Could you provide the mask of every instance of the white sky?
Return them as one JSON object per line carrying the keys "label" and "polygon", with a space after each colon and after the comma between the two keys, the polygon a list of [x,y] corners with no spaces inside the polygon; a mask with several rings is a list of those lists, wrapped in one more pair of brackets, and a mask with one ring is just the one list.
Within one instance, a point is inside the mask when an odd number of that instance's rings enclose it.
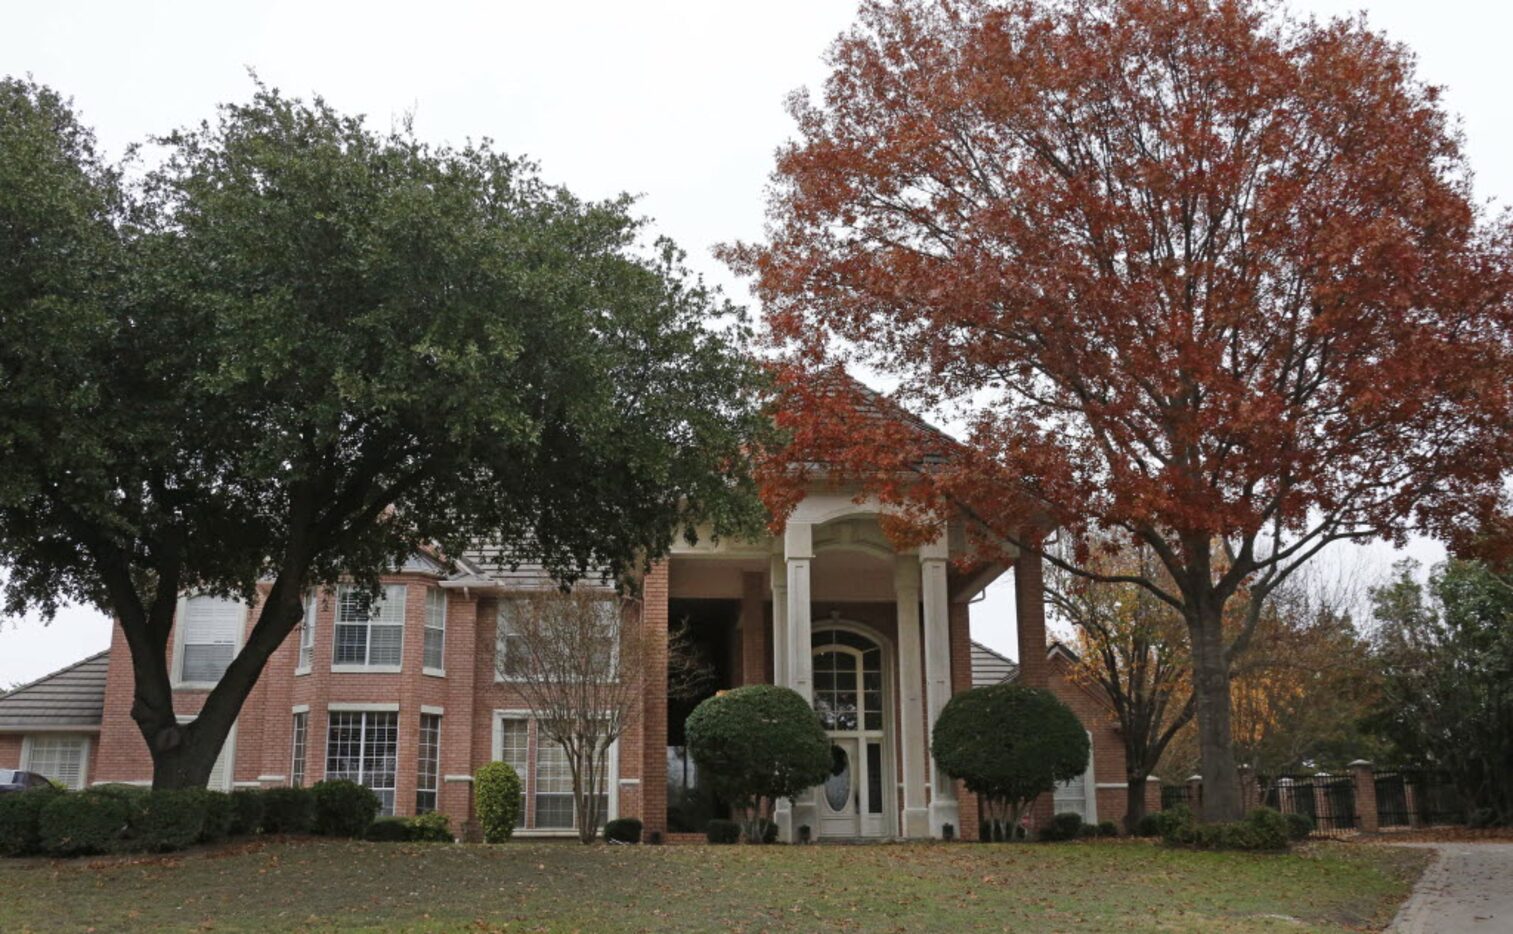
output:
{"label": "white sky", "polygon": [[[640,210],[689,251],[690,265],[743,300],[747,293],[709,253],[716,242],[760,237],[764,186],[775,148],[792,133],[782,100],[789,91],[823,81],[822,52],[853,17],[850,0],[764,0],[760,2],[635,2],[227,3],[69,2],[10,4],[0,34],[0,71],[30,75],[68,95],[113,156],[134,140],[210,117],[217,102],[246,99],[251,90],[247,69],[290,94],[322,94],[340,110],[364,113],[381,129],[411,110],[420,136],[438,142],[490,136],[503,151],[536,157],[546,176],[589,198],[627,191],[643,195]],[[1506,118],[1513,63],[1504,46],[1513,26],[1513,6],[1474,0],[1308,0],[1292,9],[1330,15],[1366,8],[1374,25],[1418,50],[1423,78],[1447,87],[1447,107],[1463,117],[1480,196],[1513,204],[1513,131]],[[33,679],[107,646],[110,623],[94,611],[72,607],[45,628],[38,619],[0,621],[0,686]],[[973,611],[974,635],[1001,651],[1013,652],[1012,587],[1004,580]],[[1348,555],[1337,560],[1385,570],[1391,549],[1372,548],[1363,559]],[[1419,543],[1414,556],[1433,561],[1441,554],[1431,543]]]}

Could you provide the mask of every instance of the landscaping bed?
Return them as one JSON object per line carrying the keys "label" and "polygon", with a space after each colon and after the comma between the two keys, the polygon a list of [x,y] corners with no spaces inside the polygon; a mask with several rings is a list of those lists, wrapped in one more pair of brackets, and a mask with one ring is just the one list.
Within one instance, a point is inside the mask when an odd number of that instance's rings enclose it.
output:
{"label": "landscaping bed", "polygon": [[521,842],[498,846],[360,843],[309,838],[238,843],[165,856],[66,861],[37,858],[0,861],[0,930],[298,930],[659,930],[1056,931],[1090,930],[1237,931],[1370,929],[1388,921],[1431,855],[1413,849],[1346,844],[1313,844],[1283,855],[1191,851],[1126,839],[1058,844],[905,844],[858,847],[616,846]]}

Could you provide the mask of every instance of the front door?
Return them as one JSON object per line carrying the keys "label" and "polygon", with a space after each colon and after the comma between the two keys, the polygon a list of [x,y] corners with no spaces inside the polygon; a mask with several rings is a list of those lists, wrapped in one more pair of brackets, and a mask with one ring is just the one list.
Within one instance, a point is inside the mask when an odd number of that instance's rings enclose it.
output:
{"label": "front door", "polygon": [[820,788],[820,834],[826,837],[854,837],[859,835],[860,796],[863,785],[860,774],[863,765],[857,757],[858,739],[837,737],[832,739],[831,752],[832,762],[830,775]]}

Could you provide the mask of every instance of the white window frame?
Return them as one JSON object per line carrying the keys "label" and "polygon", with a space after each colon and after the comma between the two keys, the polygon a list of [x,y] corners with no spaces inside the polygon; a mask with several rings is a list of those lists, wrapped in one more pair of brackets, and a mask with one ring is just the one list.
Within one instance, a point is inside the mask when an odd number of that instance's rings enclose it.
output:
{"label": "white window frame", "polygon": [[[443,712],[440,708],[422,707],[418,721],[415,801],[414,814],[430,813],[440,810],[440,793],[442,781],[441,756],[441,742],[443,719]],[[426,722],[426,718],[435,718],[435,735],[434,756],[430,787],[423,786],[421,767],[426,757]],[[422,811],[420,807],[420,796],[423,792],[433,795],[433,801],[429,811]]]}
{"label": "white window frame", "polygon": [[[399,813],[400,757],[399,737],[400,731],[399,704],[374,703],[370,704],[332,704],[328,706],[327,727],[325,735],[323,766],[323,778],[330,779],[331,741],[331,726],[333,716],[339,714],[357,714],[362,718],[359,729],[358,770],[355,777],[348,775],[339,776],[363,785],[378,794],[382,801],[382,792],[388,792],[391,796],[389,809],[380,811],[387,817]],[[392,788],[375,788],[364,781],[368,776],[364,767],[369,739],[368,718],[370,714],[393,715],[395,728],[395,755],[394,784]]]}
{"label": "white window frame", "polygon": [[[422,635],[422,674],[441,677],[445,674],[446,621],[448,608],[447,592],[439,587],[431,587],[426,590],[426,604]],[[438,665],[429,665],[426,656],[426,643],[432,632],[437,632],[440,645],[437,655]]]}
{"label": "white window frame", "polygon": [[291,787],[304,787],[309,777],[309,757],[310,713],[307,705],[302,709],[294,709],[291,713],[291,764],[289,781]]}
{"label": "white window frame", "polygon": [[[184,594],[179,597],[176,608],[174,629],[173,660],[171,672],[172,689],[213,689],[219,681],[185,681],[182,676],[187,630],[187,619],[188,603],[191,598],[210,595],[194,594]],[[247,618],[247,605],[241,601],[232,601],[241,607],[241,616],[235,640],[232,644],[232,660],[239,654],[245,634]]]}
{"label": "white window frame", "polygon": [[[349,585],[342,585],[337,589],[331,637],[331,672],[336,673],[400,673],[403,666],[406,609],[408,586],[403,583],[383,583],[384,604],[395,604],[399,609],[398,623],[379,623],[383,626],[397,626],[400,630],[400,662],[396,664],[382,664],[343,662],[338,664],[336,657],[338,646],[338,630],[343,626],[363,626],[367,629],[364,649],[366,658],[372,658],[372,617],[362,623],[343,623],[341,619],[342,596],[360,588]],[[398,592],[397,599],[391,595],[396,588]]]}
{"label": "white window frame", "polygon": [[[235,778],[237,723],[235,721],[228,732],[217,758],[218,763],[224,756],[223,781],[219,787],[211,785],[207,780],[206,788],[215,791],[230,792],[236,784]],[[197,718],[198,714],[181,714],[176,716],[177,722],[181,725],[191,723]]]}
{"label": "white window frame", "polygon": [[[526,774],[521,775],[522,793],[530,808],[521,815],[522,825],[516,829],[515,836],[538,837],[578,837],[576,826],[567,828],[534,829],[526,819],[528,813],[534,810],[535,782],[540,745],[543,739],[529,709],[510,708],[493,710],[491,731],[492,735],[491,761],[503,761],[503,720],[525,721],[528,725]],[[604,779],[607,799],[605,822],[619,817],[619,739],[607,751],[607,774]]]}
{"label": "white window frame", "polygon": [[319,592],[313,590],[306,596],[305,615],[300,627],[300,634],[297,646],[296,675],[306,675],[312,672],[314,658],[318,616]]}
{"label": "white window frame", "polygon": [[[1093,735],[1090,731],[1086,731],[1089,741],[1089,754],[1087,766],[1081,777],[1083,781],[1084,822],[1090,824],[1098,824],[1097,807],[1097,793],[1098,785],[1096,781],[1094,766]],[[1053,790],[1053,810],[1054,808],[1055,794]]]}
{"label": "white window frame", "polygon": [[[65,785],[71,790],[81,790],[88,787],[89,762],[94,738],[87,734],[57,733],[50,733],[23,736],[19,766],[20,771],[28,771],[46,774],[33,767],[32,759],[34,742],[39,739],[55,740],[60,739],[68,739],[77,740],[79,744],[80,756],[79,778],[77,786]],[[52,781],[58,781],[51,776],[46,776]]]}

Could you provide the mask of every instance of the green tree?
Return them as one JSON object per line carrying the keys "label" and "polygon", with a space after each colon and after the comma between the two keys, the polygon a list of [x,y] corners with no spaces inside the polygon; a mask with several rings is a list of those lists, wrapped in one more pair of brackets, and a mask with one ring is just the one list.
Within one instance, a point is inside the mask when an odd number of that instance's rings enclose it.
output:
{"label": "green tree", "polygon": [[748,842],[762,842],[778,799],[791,798],[825,780],[831,768],[830,742],[813,709],[796,691],[774,685],[752,685],[723,692],[703,701],[686,720],[686,735],[690,756],[718,795],[745,812],[744,831]]}
{"label": "green tree", "polygon": [[[0,446],[0,566],[7,570],[6,610],[55,609],[62,600],[89,600],[116,616],[130,649],[136,690],[131,712],[152,754],[157,787],[203,785],[230,726],[267,660],[298,623],[311,590],[348,577],[365,584],[424,546],[452,555],[480,541],[524,543],[520,551],[568,582],[592,567],[628,571],[705,522],[719,534],[761,521],[741,457],[761,426],[743,316],[690,276],[670,242],[649,248],[628,197],[589,203],[538,179],[535,168],[478,144],[455,149],[420,143],[407,127],[382,135],[317,99],[305,103],[260,85],[249,103],[223,106],[214,120],[154,141],[166,156],[127,191],[65,102],[31,82],[0,84]],[[177,597],[190,589],[257,600],[256,618],[240,650],[192,723],[177,723],[166,655]]]}
{"label": "green tree", "polygon": [[1086,770],[1091,748],[1086,731],[1074,713],[1048,690],[1011,684],[1003,684],[973,689],[951,697],[932,731],[931,749],[941,769],[986,800],[986,820],[994,825],[994,837],[1014,838],[1023,808],[1040,795],[1051,792],[1057,783],[1075,778]]}
{"label": "green tree", "polygon": [[1449,772],[1471,809],[1482,811],[1485,820],[1503,824],[1513,823],[1513,575],[1498,572],[1477,561],[1453,560],[1434,569],[1426,588],[1415,579],[1415,562],[1398,563],[1393,581],[1371,592],[1378,626],[1375,650],[1382,667],[1382,696],[1375,722],[1405,762],[1441,768]]}

